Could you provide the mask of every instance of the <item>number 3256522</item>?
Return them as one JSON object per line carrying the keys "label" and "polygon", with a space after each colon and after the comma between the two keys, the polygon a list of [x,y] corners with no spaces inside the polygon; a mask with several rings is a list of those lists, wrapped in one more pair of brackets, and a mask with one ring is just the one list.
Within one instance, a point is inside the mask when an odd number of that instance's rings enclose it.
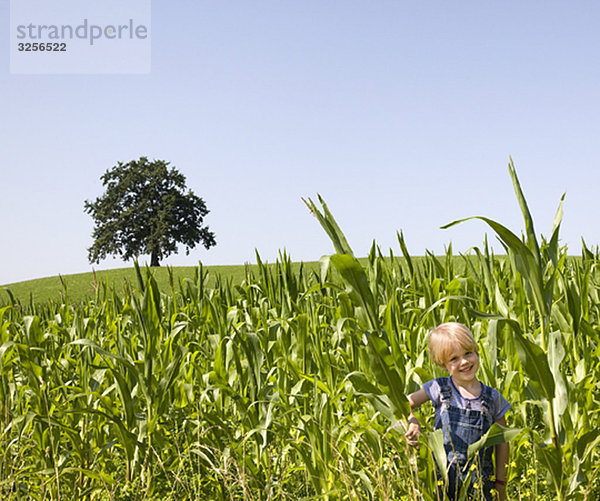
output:
{"label": "number 3256522", "polygon": [[50,52],[67,51],[67,44],[63,42],[50,42],[44,43],[30,42],[25,43],[18,43],[18,51],[33,52],[44,52],[42,51]]}

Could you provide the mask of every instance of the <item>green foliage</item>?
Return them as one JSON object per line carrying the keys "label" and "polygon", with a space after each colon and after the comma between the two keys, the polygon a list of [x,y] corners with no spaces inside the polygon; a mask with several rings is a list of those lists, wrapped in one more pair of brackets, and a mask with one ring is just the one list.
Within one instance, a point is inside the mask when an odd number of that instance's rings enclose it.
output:
{"label": "green foliage", "polygon": [[[238,281],[222,279],[203,267],[159,281],[160,270],[136,267],[125,286],[100,285],[88,300],[74,304],[66,292],[64,301],[42,304],[8,301],[0,310],[0,499],[176,500],[188,499],[257,500],[438,500],[435,459],[445,462],[440,434],[433,431],[433,409],[421,408],[424,433],[419,450],[409,447],[404,438],[407,394],[441,372],[425,355],[427,331],[442,321],[458,320],[471,326],[481,349],[481,380],[501,391],[513,406],[507,417],[509,429],[496,426],[471,450],[511,439],[511,456],[507,479],[508,499],[589,501],[600,498],[600,390],[600,254],[585,246],[582,259],[568,259],[555,238],[539,241],[539,264],[534,246],[517,244],[509,235],[508,256],[496,258],[485,243],[470,256],[428,256],[410,257],[402,234],[398,235],[404,260],[382,255],[375,245],[366,260],[356,260],[330,212],[320,213],[340,248],[318,268],[295,264],[284,252],[276,263],[247,267]],[[530,253],[539,269],[541,302],[534,301],[537,273],[524,274],[518,253]]]}
{"label": "green foliage", "polygon": [[200,242],[207,249],[216,244],[214,233],[202,225],[203,219],[209,212],[204,201],[190,190],[186,191],[185,178],[179,171],[162,160],[150,161],[145,157],[125,163],[120,162],[101,177],[106,192],[93,202],[85,201],[85,212],[91,215],[95,224],[92,236],[94,241],[88,252],[89,262],[97,262],[109,255],[120,255],[126,260],[145,254],[151,255],[151,266],[158,266],[161,259],[177,251],[177,244],[184,244],[187,253]]}
{"label": "green foliage", "polygon": [[[521,365],[530,379],[530,384],[537,394],[545,399],[551,444],[538,442],[540,458],[551,474],[557,500],[563,500],[573,492],[573,482],[581,476],[581,463],[572,441],[561,439],[559,435],[574,434],[572,419],[564,420],[566,410],[571,404],[565,379],[561,371],[561,364],[566,354],[563,344],[563,336],[560,331],[548,333],[552,323],[552,309],[560,306],[561,294],[554,281],[566,278],[563,273],[565,259],[559,254],[558,235],[563,213],[563,194],[553,224],[551,240],[540,247],[534,229],[533,220],[511,159],[509,169],[526,228],[526,235],[523,241],[508,229],[495,221],[482,217],[477,218],[487,222],[505,245],[517,272],[517,277],[525,287],[526,297],[534,306],[533,317],[519,319],[509,318],[501,319],[511,326]],[[522,333],[528,331],[539,331],[539,343]],[[577,288],[571,288],[570,292],[578,299]],[[560,323],[559,328],[569,328],[564,323]],[[463,221],[451,222],[446,228]],[[548,335],[551,341],[548,347]],[[575,305],[575,312],[580,313]]]}

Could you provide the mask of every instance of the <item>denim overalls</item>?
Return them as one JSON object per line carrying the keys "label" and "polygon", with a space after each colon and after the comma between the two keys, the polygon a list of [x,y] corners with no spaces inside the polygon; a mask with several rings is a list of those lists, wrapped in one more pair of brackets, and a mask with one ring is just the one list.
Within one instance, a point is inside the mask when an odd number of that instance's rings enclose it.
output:
{"label": "denim overalls", "polygon": [[[492,446],[479,451],[478,455],[467,462],[467,447],[481,438],[491,427],[493,420],[490,410],[493,406],[492,389],[482,383],[481,404],[481,410],[470,410],[470,401],[466,399],[466,409],[450,405],[452,394],[452,382],[448,376],[437,380],[440,387],[440,396],[441,402],[435,414],[434,429],[442,429],[444,438],[444,445],[447,456],[447,462],[449,482],[447,492],[449,499],[453,500],[457,499],[463,482],[468,475],[471,465],[475,463],[475,470],[472,476],[471,484],[477,481],[482,485],[485,500],[492,501],[491,489],[494,487],[491,478],[493,474]],[[472,485],[468,492],[475,499],[481,499],[481,492],[476,492]]]}

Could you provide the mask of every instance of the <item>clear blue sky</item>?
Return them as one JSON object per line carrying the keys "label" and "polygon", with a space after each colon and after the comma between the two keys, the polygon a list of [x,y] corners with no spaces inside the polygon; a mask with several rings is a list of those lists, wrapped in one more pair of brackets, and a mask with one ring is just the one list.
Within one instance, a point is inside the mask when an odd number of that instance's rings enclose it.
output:
{"label": "clear blue sky", "polygon": [[[284,247],[295,260],[315,260],[334,249],[300,198],[323,195],[358,255],[366,255],[373,239],[384,249],[400,254],[395,232],[402,229],[411,253],[441,252],[451,240],[456,252],[481,244],[486,227],[475,221],[443,231],[438,227],[455,219],[475,215],[494,217],[518,232],[523,227],[506,165],[512,155],[539,232],[548,235],[561,194],[567,192],[561,242],[578,254],[582,235],[588,244],[600,244],[597,210],[600,155],[600,29],[600,3],[589,1],[566,1],[242,0],[153,0],[152,5],[152,71],[146,75],[12,75],[9,70],[9,1],[0,0],[0,39],[4,40],[0,76],[2,168],[0,284],[47,276],[90,271],[87,255],[93,224],[82,203],[103,193],[99,177],[115,163],[145,156],[169,161],[187,176],[188,185],[212,210],[205,221],[216,234],[218,245],[207,252],[203,247],[168,258],[164,265],[237,264],[255,261],[254,250],[271,263]],[[100,269],[124,266],[120,260],[108,259],[93,267]]]}

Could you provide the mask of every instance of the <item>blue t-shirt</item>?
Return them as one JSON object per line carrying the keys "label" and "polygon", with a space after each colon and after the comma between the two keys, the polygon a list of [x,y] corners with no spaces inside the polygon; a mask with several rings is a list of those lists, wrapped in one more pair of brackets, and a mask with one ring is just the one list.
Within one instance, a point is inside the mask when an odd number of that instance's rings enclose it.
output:
{"label": "blue t-shirt", "polygon": [[[462,396],[454,384],[451,377],[448,377],[449,383],[452,391],[450,401],[450,405],[462,409],[469,409],[478,411],[482,410],[482,401],[481,397],[483,390],[478,397],[472,399],[468,399]],[[511,406],[496,389],[490,388],[492,396],[492,403],[490,411],[493,423],[504,416]],[[423,383],[423,388],[430,399],[436,411],[441,404],[440,389],[440,378]]]}

